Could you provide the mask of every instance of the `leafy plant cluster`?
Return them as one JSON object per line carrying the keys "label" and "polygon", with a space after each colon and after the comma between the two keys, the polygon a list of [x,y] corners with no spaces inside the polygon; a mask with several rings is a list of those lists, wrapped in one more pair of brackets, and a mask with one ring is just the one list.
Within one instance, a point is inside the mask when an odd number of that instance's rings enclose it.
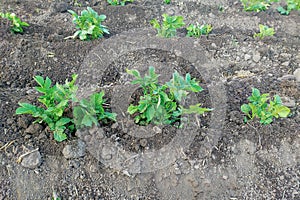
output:
{"label": "leafy plant cluster", "polygon": [[191,24],[191,25],[187,27],[187,36],[191,37],[195,37],[199,38],[202,35],[208,35],[212,30],[212,26],[208,24],[200,25],[198,23],[195,25],[196,24]]}
{"label": "leafy plant cluster", "polygon": [[[184,20],[182,16],[170,16],[166,14],[162,14],[163,19],[161,24],[160,24],[157,19],[153,19],[149,22],[156,30],[157,28],[158,35],[157,33],[158,36],[168,38],[176,36],[177,29],[178,29],[184,26],[186,24],[182,21]],[[185,29],[189,32],[187,32],[187,36],[192,37],[199,37],[202,35],[208,35],[212,30],[212,26],[207,24],[200,26],[197,22],[197,25],[192,24],[190,25]]]}
{"label": "leafy plant cluster", "polygon": [[259,25],[260,32],[259,33],[255,33],[253,36],[254,38],[259,37],[260,39],[264,39],[263,38],[268,36],[272,36],[276,33],[275,32],[273,28],[268,28],[270,27],[260,24]]}
{"label": "leafy plant cluster", "polygon": [[10,21],[11,23],[11,31],[14,33],[23,33],[23,27],[28,27],[29,25],[28,23],[21,21],[22,20],[18,17],[17,17],[15,13],[11,13],[7,12],[8,13],[1,13],[0,11],[0,17],[3,18],[4,18]]}
{"label": "leafy plant cluster", "polygon": [[106,18],[106,16],[104,15],[100,15],[90,7],[87,7],[87,9],[82,11],[80,16],[75,12],[71,10],[67,11],[72,14],[73,18],[73,22],[76,26],[77,30],[71,38],[76,38],[79,36],[79,40],[84,40],[95,39],[103,37],[104,34],[109,34],[109,31],[107,27],[101,24]]}
{"label": "leafy plant cluster", "polygon": [[287,107],[282,105],[282,103],[281,98],[277,95],[274,96],[274,100],[271,100],[268,93],[262,94],[261,95],[259,90],[253,87],[252,92],[252,96],[248,97],[248,100],[251,102],[247,104],[243,104],[241,107],[241,111],[246,114],[244,121],[247,122],[248,120],[252,120],[256,118],[260,119],[260,123],[265,124],[270,124],[273,120],[273,118],[286,117],[289,115],[290,111],[291,110]]}
{"label": "leafy plant cluster", "polygon": [[242,3],[245,11],[257,11],[255,12],[263,11],[267,10],[271,3],[280,1],[278,0],[241,0]]}
{"label": "leafy plant cluster", "polygon": [[188,108],[184,108],[178,104],[186,98],[189,92],[200,92],[203,90],[195,79],[191,79],[190,74],[186,74],[185,78],[181,76],[178,72],[173,72],[173,78],[168,82],[162,85],[158,83],[158,76],[155,72],[154,67],[150,66],[148,74],[143,77],[140,75],[139,71],[135,70],[127,70],[127,73],[135,77],[135,79],[130,83],[140,85],[143,91],[143,94],[140,98],[139,102],[135,105],[131,104],[128,108],[128,113],[134,116],[135,122],[143,125],[147,125],[148,123],[152,122],[156,124],[172,124],[179,120],[180,116],[184,114],[190,114],[194,113],[198,114],[202,114],[212,110],[208,108],[202,108],[201,104],[193,105]]}
{"label": "leafy plant cluster", "polygon": [[173,37],[176,35],[177,29],[182,27],[186,24],[183,21],[183,17],[181,16],[170,16],[166,14],[164,14],[162,15],[163,19],[162,24],[159,24],[158,20],[156,19],[152,19],[150,22],[152,26],[156,29],[157,29],[158,35],[159,36],[168,38]]}
{"label": "leafy plant cluster", "polygon": [[[59,142],[68,139],[65,130],[74,131],[76,127],[79,128],[86,126],[90,127],[94,124],[97,124],[98,120],[105,120],[103,119],[115,120],[116,114],[107,112],[104,111],[103,105],[104,101],[103,99],[104,93],[102,92],[92,94],[89,99],[82,99],[80,102],[76,97],[76,92],[78,88],[75,84],[78,75],[73,75],[71,81],[66,80],[63,85],[57,83],[52,86],[52,81],[48,77],[44,78],[40,76],[35,76],[34,79],[40,87],[34,88],[39,92],[44,94],[37,99],[44,106],[37,106],[27,103],[19,103],[20,107],[16,109],[16,114],[29,114],[38,119],[34,122],[42,123],[42,122],[46,123],[54,135],[54,139]],[[71,104],[75,103],[79,103],[79,105],[73,108],[73,113],[71,113]]]}
{"label": "leafy plant cluster", "polygon": [[286,3],[287,4],[285,8],[281,6],[277,8],[278,12],[283,15],[289,15],[289,13],[293,10],[295,10],[300,11],[300,0],[287,0]]}
{"label": "leafy plant cluster", "polygon": [[128,2],[131,3],[135,0],[107,0],[107,2],[111,5],[115,6],[117,5],[126,6],[124,5]]}

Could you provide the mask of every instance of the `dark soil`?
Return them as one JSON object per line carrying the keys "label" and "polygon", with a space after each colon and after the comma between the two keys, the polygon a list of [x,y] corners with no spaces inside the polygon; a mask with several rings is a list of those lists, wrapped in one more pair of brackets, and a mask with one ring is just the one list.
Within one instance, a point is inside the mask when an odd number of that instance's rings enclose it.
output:
{"label": "dark soil", "polygon": [[[170,5],[164,4],[162,0],[138,0],[125,6],[111,6],[105,1],[59,0],[53,1],[31,0],[0,0],[1,12],[12,12],[31,25],[21,34],[12,34],[9,29],[9,22],[0,18],[0,199],[51,199],[54,193],[62,199],[247,199],[300,199],[300,112],[299,108],[300,96],[300,85],[293,73],[300,65],[300,13],[294,10],[289,16],[282,16],[275,10],[280,3],[275,3],[265,12],[244,12],[240,1],[224,0],[209,0],[171,1]],[[74,73],[78,74],[79,95],[86,95],[93,90],[104,90],[106,94],[107,107],[118,114],[117,122],[69,134],[68,140],[59,143],[54,140],[51,131],[44,125],[33,124],[34,119],[28,115],[18,116],[14,114],[19,102],[38,104],[37,99],[39,95],[33,88],[37,85],[32,78],[37,75],[48,76],[54,82],[62,83]],[[134,96],[132,92],[137,88],[129,83],[132,77],[126,74],[126,68],[139,70],[142,75],[146,73],[150,65],[155,67],[161,82],[168,81],[175,69],[182,75],[189,73],[199,81],[204,91],[187,99],[186,104],[200,102],[204,107],[215,108],[212,112],[203,116],[189,116],[185,129],[159,125],[137,126],[125,111]],[[246,103],[253,87],[258,88],[262,93],[279,94],[285,104],[291,108],[291,115],[287,118],[276,119],[269,125],[261,125],[257,119],[245,125],[240,106]],[[111,34],[95,41],[66,40],[65,37],[72,35],[75,31],[71,15],[67,12],[68,8],[79,12],[89,6],[100,14],[104,14],[108,17],[104,24],[109,27]],[[180,29],[176,38],[166,39],[156,37],[156,33],[149,23],[152,18],[160,18],[163,13],[183,16],[187,25],[195,22],[212,24],[213,30],[209,36],[203,36],[198,39],[185,37],[186,29]],[[41,156],[41,164],[33,169],[27,168],[15,161],[22,155],[37,148]],[[86,147],[84,155],[67,159],[62,152],[66,146],[75,144],[79,141],[83,141]],[[273,36],[262,40],[252,38],[253,33],[258,31],[258,24],[263,24],[273,27],[277,33]]]}

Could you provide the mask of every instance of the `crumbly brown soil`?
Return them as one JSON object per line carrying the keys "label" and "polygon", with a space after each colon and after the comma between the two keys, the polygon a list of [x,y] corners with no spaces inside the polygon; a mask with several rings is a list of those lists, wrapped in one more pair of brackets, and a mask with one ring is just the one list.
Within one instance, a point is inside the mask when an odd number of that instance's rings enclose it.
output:
{"label": "crumbly brown soil", "polygon": [[[77,1],[9,0],[0,0],[0,11],[16,13],[24,21],[29,23],[31,27],[24,27],[24,34],[11,34],[6,20],[0,20],[0,186],[0,199],[51,199],[53,191],[63,199],[290,199],[300,199],[300,141],[299,84],[291,75],[300,65],[300,12],[293,12],[288,16],[281,16],[276,10],[278,4],[274,4],[265,12],[243,12],[240,1],[224,0],[212,1],[208,0],[172,1],[170,5],[163,4],[163,0],[137,0],[133,3],[118,7],[110,6],[104,1]],[[205,90],[195,97],[206,107],[213,107],[213,102],[219,102],[210,96],[218,97],[209,88],[214,85],[221,84],[224,93],[220,93],[220,99],[226,99],[220,107],[224,116],[219,122],[209,123],[217,117],[213,114],[200,117],[196,134],[191,144],[178,153],[176,160],[164,167],[151,171],[131,174],[125,169],[121,171],[108,166],[87,150],[85,157],[74,159],[65,159],[61,150],[73,140],[78,140],[78,136],[70,135],[68,140],[60,143],[55,142],[51,134],[44,125],[32,135],[24,131],[35,121],[29,116],[18,116],[14,114],[19,102],[37,103],[37,94],[34,89],[36,85],[33,79],[35,75],[47,76],[55,82],[62,83],[74,73],[81,75],[85,60],[95,47],[108,45],[122,39],[134,38],[135,31],[142,41],[155,39],[155,35],[148,22],[154,18],[159,18],[164,13],[184,16],[186,24],[198,22],[212,24],[214,29],[208,37],[204,36],[198,39],[191,39],[182,45],[188,52],[194,50],[192,44],[198,45],[206,58],[207,70],[214,69],[214,76],[207,79],[207,73],[198,70],[197,65],[176,51],[161,50],[156,46],[123,54],[103,67],[99,59],[98,64],[104,69],[102,76],[92,79],[106,91],[109,104],[115,86],[121,85],[129,80],[124,76],[126,68],[151,64],[171,67],[167,69],[160,68],[158,72],[167,74],[174,69],[182,74],[189,73],[198,79]],[[246,102],[253,86],[264,92],[280,95],[292,103],[290,117],[283,119],[276,119],[272,124],[264,126],[255,121],[244,125],[240,106]],[[169,144],[178,133],[174,127],[161,126],[162,132],[151,137],[143,138],[134,137],[128,133],[128,127],[133,126],[130,119],[104,126],[105,139],[126,150],[141,155],[148,150],[157,150]],[[99,13],[107,15],[107,19],[104,24],[109,27],[111,34],[101,39],[92,41],[66,40],[64,38],[73,34],[75,29],[67,9],[82,11],[86,6],[90,6]],[[24,168],[15,161],[29,149],[38,149],[42,156],[42,164],[34,170]],[[261,40],[253,39],[253,33],[258,31],[258,23],[274,27],[276,32],[275,36]],[[165,39],[181,44],[185,39],[185,29],[179,29],[177,39]],[[149,34],[140,35],[140,28],[149,29]],[[221,133],[211,138],[214,128]],[[125,104],[129,104],[130,100],[123,99]],[[115,45],[121,49],[127,47]],[[151,125],[149,130],[157,128]],[[1,148],[11,142],[7,148]]]}

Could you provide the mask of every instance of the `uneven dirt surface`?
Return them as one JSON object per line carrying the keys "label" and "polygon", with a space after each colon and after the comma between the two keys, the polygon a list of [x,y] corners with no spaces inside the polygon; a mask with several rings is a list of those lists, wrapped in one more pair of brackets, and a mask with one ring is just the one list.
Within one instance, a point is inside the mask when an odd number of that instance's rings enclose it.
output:
{"label": "uneven dirt surface", "polygon": [[[206,200],[275,199],[296,200],[300,199],[300,68],[300,12],[294,11],[287,16],[280,15],[275,9],[284,2],[273,3],[268,10],[263,12],[245,12],[240,1],[230,0],[171,0],[171,4],[165,4],[163,0],[137,0],[124,6],[111,6],[104,0],[77,1],[73,0],[0,0],[0,11],[14,13],[29,24],[23,34],[11,34],[6,20],[0,18],[0,199],[12,199],[32,200],[51,199],[55,196],[65,199],[134,200],[141,199],[170,200]],[[54,82],[62,83],[74,73],[78,74],[78,96],[85,97],[96,91],[104,90],[111,110],[118,114],[117,122],[78,131],[73,135],[69,134],[69,139],[58,144],[45,124],[33,124],[34,119],[26,115],[18,116],[14,114],[19,102],[38,103],[33,77],[37,75],[50,78]],[[212,112],[203,116],[187,116],[188,123],[181,129],[168,126],[137,126],[126,112],[128,105],[132,102],[138,88],[130,83],[132,77],[126,74],[126,69],[137,69],[144,75],[149,66],[154,66],[160,75],[160,82],[168,81],[175,70],[182,74],[189,73],[199,81],[204,91],[196,95],[190,95],[185,104],[201,102],[203,106],[213,108]],[[291,109],[291,114],[286,118],[276,119],[269,125],[261,125],[257,120],[244,124],[240,106],[246,102],[254,86],[264,93],[277,94],[282,97],[283,103]],[[107,17],[103,24],[109,28],[111,34],[95,41],[83,41],[64,38],[73,34],[76,30],[68,9],[80,12],[88,6]],[[198,38],[187,38],[185,28],[179,29],[175,38],[159,38],[149,23],[152,18],[160,19],[163,13],[183,16],[186,25],[197,22],[210,24],[214,27],[211,34]],[[275,28],[276,35],[261,40],[252,38],[260,23]]]}

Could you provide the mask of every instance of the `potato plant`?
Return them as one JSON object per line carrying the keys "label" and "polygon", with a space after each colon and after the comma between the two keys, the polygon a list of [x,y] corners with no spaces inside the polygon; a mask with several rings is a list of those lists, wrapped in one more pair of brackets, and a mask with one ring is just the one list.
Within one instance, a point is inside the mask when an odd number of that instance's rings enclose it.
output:
{"label": "potato plant", "polygon": [[[78,30],[74,33],[74,35],[69,37],[74,39],[78,37],[78,35],[80,40],[88,40],[97,39],[103,37],[104,34],[109,34],[109,30],[106,26],[102,25],[102,22],[106,19],[106,15],[100,15],[90,7],[87,7],[87,9],[82,11],[80,16],[75,12],[71,10],[67,11],[72,14],[73,18],[73,22]],[[68,36],[66,39],[69,38]]]}
{"label": "potato plant", "polygon": [[131,75],[135,78],[131,83],[140,85],[143,91],[143,94],[140,98],[137,104],[131,104],[128,108],[128,113],[133,116],[136,123],[142,125],[146,125],[151,122],[155,124],[173,124],[180,119],[183,114],[203,114],[207,112],[212,110],[208,108],[202,108],[200,104],[193,105],[188,108],[182,107],[179,103],[186,98],[189,92],[200,92],[204,89],[201,88],[196,80],[191,78],[190,74],[186,74],[185,78],[175,71],[173,74],[173,78],[168,82],[162,85],[158,83],[158,77],[160,76],[155,73],[155,68],[150,65],[148,74],[143,77],[140,74],[137,70],[127,70],[127,73]]}
{"label": "potato plant", "polygon": [[23,33],[23,27],[28,27],[29,25],[28,23],[21,21],[22,20],[13,13],[8,13],[10,12],[5,13],[1,13],[0,11],[0,17],[3,18],[4,18],[10,21],[11,23],[11,31],[14,33]]}
{"label": "potato plant", "polygon": [[[90,127],[94,124],[98,124],[98,120],[115,120],[116,114],[112,113],[106,112],[102,106],[104,102],[103,98],[104,94],[103,92],[92,94],[89,99],[82,99],[80,102],[76,97],[76,92],[78,88],[75,84],[78,75],[73,75],[71,81],[66,80],[63,85],[57,83],[52,87],[52,82],[48,77],[44,78],[40,76],[35,76],[34,79],[38,84],[39,86],[35,88],[38,92],[44,94],[37,99],[43,105],[38,106],[27,103],[19,103],[20,107],[16,109],[16,114],[29,114],[38,119],[34,122],[42,123],[46,123],[54,135],[54,139],[59,142],[67,139],[66,130],[74,131],[76,128],[80,128],[86,126]],[[73,109],[72,118],[67,111]],[[72,108],[71,105],[78,102],[80,104]]]}
{"label": "potato plant", "polygon": [[247,104],[243,104],[241,107],[241,111],[247,115],[244,119],[245,122],[249,122],[247,121],[252,120],[255,118],[258,118],[262,124],[270,124],[273,120],[274,117],[277,118],[281,117],[284,118],[288,116],[290,112],[290,109],[282,104],[282,102],[280,96],[276,95],[275,94],[273,102],[269,97],[269,93],[262,94],[261,95],[259,90],[255,88],[252,88],[252,94],[249,98],[248,96],[249,103]]}

